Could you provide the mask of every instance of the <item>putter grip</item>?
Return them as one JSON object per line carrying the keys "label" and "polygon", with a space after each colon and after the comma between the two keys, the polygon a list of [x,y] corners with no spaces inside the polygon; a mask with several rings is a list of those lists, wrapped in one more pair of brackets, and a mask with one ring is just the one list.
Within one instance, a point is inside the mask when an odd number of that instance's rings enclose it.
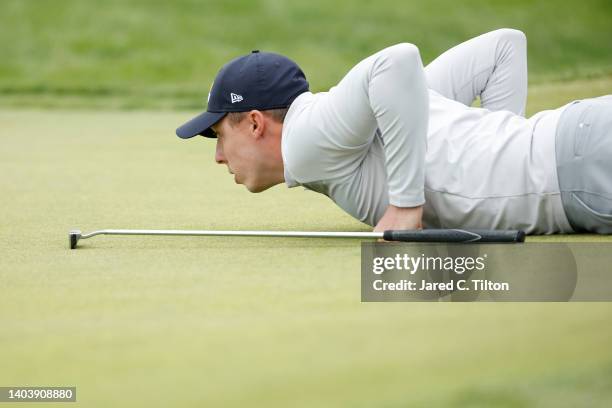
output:
{"label": "putter grip", "polygon": [[383,239],[387,241],[418,242],[455,242],[459,243],[480,242],[505,242],[509,243],[524,242],[525,238],[525,233],[521,230],[482,230],[476,229],[472,230],[454,229],[427,229],[425,230],[388,230],[383,232]]}

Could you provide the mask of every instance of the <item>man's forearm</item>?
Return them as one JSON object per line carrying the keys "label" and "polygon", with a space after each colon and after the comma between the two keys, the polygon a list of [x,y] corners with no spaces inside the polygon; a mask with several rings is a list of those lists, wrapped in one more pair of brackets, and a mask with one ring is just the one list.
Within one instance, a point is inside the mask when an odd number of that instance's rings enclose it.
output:
{"label": "man's forearm", "polygon": [[369,84],[369,93],[370,103],[380,129],[384,143],[385,163],[388,180],[389,203],[398,207],[414,207],[424,204],[424,171],[429,111],[428,89],[418,49],[412,44],[400,44],[384,51],[374,63]]}
{"label": "man's forearm", "polygon": [[481,97],[481,103],[484,108],[494,111],[503,110],[509,110],[520,115],[524,115],[527,95],[527,64],[526,37],[521,31],[507,28],[489,32],[468,40],[451,48],[432,61],[425,69],[428,85],[433,90],[445,97],[462,103],[470,107],[477,97]]}

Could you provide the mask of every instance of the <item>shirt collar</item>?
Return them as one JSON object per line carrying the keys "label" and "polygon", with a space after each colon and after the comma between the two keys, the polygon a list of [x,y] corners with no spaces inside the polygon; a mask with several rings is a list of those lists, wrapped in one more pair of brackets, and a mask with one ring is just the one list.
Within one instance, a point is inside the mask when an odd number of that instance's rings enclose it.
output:
{"label": "shirt collar", "polygon": [[301,185],[291,174],[288,169],[288,166],[286,161],[286,157],[284,153],[284,145],[287,139],[286,139],[291,130],[292,120],[299,108],[302,104],[301,102],[307,98],[307,95],[312,95],[312,92],[304,92],[297,97],[290,106],[284,120],[282,132],[281,153],[283,161],[284,169],[284,174],[285,182],[288,188],[296,187]]}
{"label": "shirt collar", "polygon": [[295,187],[300,185],[301,184],[297,182],[288,171],[287,168],[286,164],[284,167],[284,174],[285,182],[288,188],[290,188]]}

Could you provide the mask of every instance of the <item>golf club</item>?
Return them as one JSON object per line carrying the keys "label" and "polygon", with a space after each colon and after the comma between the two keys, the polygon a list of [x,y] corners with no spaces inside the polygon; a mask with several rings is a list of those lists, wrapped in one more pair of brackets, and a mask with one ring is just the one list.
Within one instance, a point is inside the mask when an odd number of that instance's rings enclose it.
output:
{"label": "golf club", "polygon": [[308,238],[347,238],[370,239],[383,239],[387,241],[416,242],[472,243],[477,242],[486,242],[513,243],[524,242],[525,234],[523,230],[484,230],[476,229],[472,230],[454,229],[399,230],[389,230],[382,232],[324,232],[292,231],[222,231],[194,230],[139,230],[117,229],[105,229],[83,234],[80,230],[72,230],[69,234],[69,244],[71,249],[76,249],[79,239],[87,239],[99,235],[139,235],[172,236],[230,236],[253,237],[285,237]]}

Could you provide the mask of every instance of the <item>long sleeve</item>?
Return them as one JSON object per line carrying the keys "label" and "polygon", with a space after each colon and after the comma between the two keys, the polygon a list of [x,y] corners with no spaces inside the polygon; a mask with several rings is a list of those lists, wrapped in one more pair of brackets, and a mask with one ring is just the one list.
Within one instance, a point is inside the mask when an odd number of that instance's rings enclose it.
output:
{"label": "long sleeve", "polygon": [[283,154],[290,173],[301,183],[342,178],[352,175],[359,177],[359,168],[367,154],[377,133],[381,136],[384,146],[384,166],[387,177],[389,203],[401,207],[418,206],[424,204],[424,166],[426,150],[429,105],[427,84],[418,49],[413,44],[401,43],[387,48],[361,61],[334,87],[329,92],[312,95],[312,100],[303,103],[298,112],[292,112],[288,117],[287,129],[283,131]]}
{"label": "long sleeve", "polygon": [[505,28],[486,33],[464,42],[446,51],[428,65],[425,70],[429,87],[447,98],[460,102],[468,106],[472,104],[477,97],[481,98],[482,107],[493,111],[506,110],[524,116],[527,96],[527,62],[526,39],[525,34],[518,30]]}

